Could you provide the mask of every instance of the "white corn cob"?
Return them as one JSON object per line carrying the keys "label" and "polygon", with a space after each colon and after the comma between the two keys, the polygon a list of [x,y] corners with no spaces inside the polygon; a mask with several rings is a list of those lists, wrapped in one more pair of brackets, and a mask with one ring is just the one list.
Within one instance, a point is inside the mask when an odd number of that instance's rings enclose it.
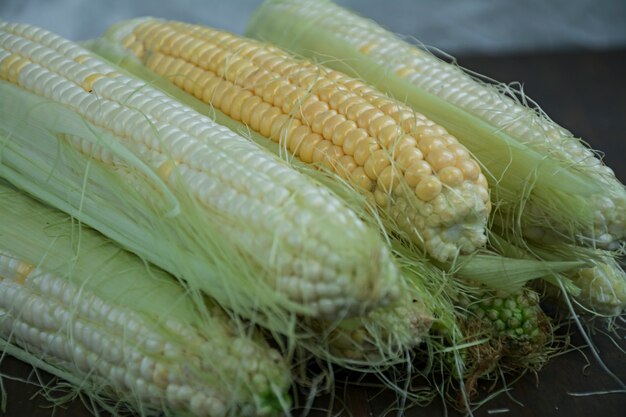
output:
{"label": "white corn cob", "polygon": [[[252,143],[150,87],[147,83],[126,76],[79,46],[49,32],[28,25],[0,23],[0,72],[2,95],[0,107],[6,117],[0,127],[5,136],[0,174],[53,204],[59,206],[172,273],[180,275],[217,298],[221,302],[247,315],[275,312],[276,305],[313,316],[329,318],[358,313],[390,302],[398,296],[397,273],[389,253],[375,231],[366,227],[343,203]],[[123,193],[112,181],[96,184],[95,173],[115,176],[115,181],[135,190],[156,213],[143,214],[143,208],[131,207],[139,213],[133,216]],[[57,161],[58,148],[79,150],[84,155],[79,168],[65,166]],[[52,102],[51,108],[69,118],[60,121],[36,111]],[[207,268],[218,263],[232,273],[229,277],[207,275]],[[43,170],[34,173],[24,165],[36,157]],[[33,135],[31,128],[51,131],[55,138]],[[239,268],[231,255],[239,255],[245,268]],[[115,219],[127,215],[125,226]],[[171,213],[165,208],[173,200]]]}
{"label": "white corn cob", "polygon": [[142,410],[152,415],[175,412],[198,416],[226,416],[233,412],[249,415],[277,414],[285,404],[284,394],[289,385],[289,371],[278,353],[259,340],[254,340],[243,333],[215,307],[197,306],[183,288],[163,272],[149,268],[139,259],[121,250],[87,227],[79,228],[64,214],[44,206],[0,183],[0,337],[19,348],[17,357],[49,365],[46,369],[69,380],[89,394],[104,395],[128,402],[137,411]]}

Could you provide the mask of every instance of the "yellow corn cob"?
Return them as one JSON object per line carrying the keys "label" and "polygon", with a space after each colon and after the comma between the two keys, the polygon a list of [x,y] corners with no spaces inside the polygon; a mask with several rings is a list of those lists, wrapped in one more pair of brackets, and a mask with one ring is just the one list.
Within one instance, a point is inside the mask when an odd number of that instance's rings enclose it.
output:
{"label": "yellow corn cob", "polygon": [[[324,165],[366,194],[404,235],[426,248],[429,254],[439,260],[448,260],[460,252],[468,254],[485,243],[484,229],[490,206],[486,180],[479,167],[462,145],[444,129],[409,108],[338,72],[297,59],[275,47],[205,27],[148,19],[142,19],[116,25],[105,36],[130,51],[151,70],[170,79],[176,85],[235,120],[277,143],[304,163]],[[361,93],[365,90],[370,93],[366,100]]]}
{"label": "yellow corn cob", "polygon": [[[521,217],[524,234],[536,240],[551,241],[562,236],[614,250],[626,236],[626,189],[615,177],[611,169],[603,165],[593,152],[570,133],[540,113],[525,105],[527,98],[513,99],[495,86],[478,81],[457,66],[446,63],[428,52],[415,47],[376,24],[328,1],[313,2],[304,0],[268,0],[251,21],[248,34],[308,56],[316,56],[338,69],[353,71],[380,88],[391,93],[446,127],[475,155],[494,176],[490,180],[498,199],[519,199],[522,193],[532,190],[536,194]],[[502,139],[515,141],[540,155],[549,155],[562,165],[557,175],[564,175],[567,169],[573,169],[581,182],[586,184],[588,196],[583,193],[584,186],[573,188],[570,196],[543,190],[555,178],[554,174],[538,175],[539,171],[554,163],[534,157],[535,163],[516,165],[521,159],[517,156],[515,143],[506,144]],[[516,182],[530,188],[513,192]],[[567,203],[577,193],[584,195],[582,199]],[[483,141],[488,137],[499,140],[490,145]],[[554,181],[554,186],[567,185],[566,180]],[[511,223],[517,222],[520,216],[512,213]],[[494,158],[494,151],[500,148],[501,158]],[[513,179],[511,186],[507,185],[505,175]],[[543,199],[541,207],[534,202],[536,198]],[[515,174],[527,172],[518,179]]]}
{"label": "yellow corn cob", "polygon": [[253,340],[237,329],[237,325],[215,307],[204,308],[194,304],[190,295],[169,276],[156,268],[148,268],[142,260],[123,251],[92,230],[77,225],[67,215],[40,204],[0,182],[0,335],[4,350],[66,379],[78,388],[97,397],[106,396],[125,401],[143,415],[182,413],[195,416],[258,415],[277,414],[287,406],[286,391],[289,386],[289,370],[279,354],[260,340]]}
{"label": "yellow corn cob", "polygon": [[128,77],[77,45],[44,30],[27,25],[0,23],[0,105],[1,117],[0,175],[77,217],[160,266],[214,296],[220,302],[249,317],[264,313],[285,317],[276,307],[328,319],[359,313],[390,302],[398,296],[398,273],[380,237],[334,196],[240,136],[164,95],[144,82]]}

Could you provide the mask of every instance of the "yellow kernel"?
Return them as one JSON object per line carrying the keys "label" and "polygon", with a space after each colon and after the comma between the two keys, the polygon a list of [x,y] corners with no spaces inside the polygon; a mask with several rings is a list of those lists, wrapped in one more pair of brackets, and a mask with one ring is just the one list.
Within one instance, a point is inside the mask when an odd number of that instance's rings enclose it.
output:
{"label": "yellow kernel", "polygon": [[416,113],[411,110],[402,108],[394,113],[390,114],[396,122],[401,124],[404,131],[407,132],[412,132],[415,128],[415,127],[419,125]]}
{"label": "yellow kernel", "polygon": [[426,156],[435,149],[442,148],[446,147],[443,141],[440,137],[436,136],[430,136],[422,139],[417,143],[420,149]]}
{"label": "yellow kernel", "polygon": [[175,31],[174,33],[169,34],[163,38],[162,45],[161,43],[160,50],[164,53],[170,55],[174,55],[175,51],[173,45],[184,35]]}
{"label": "yellow kernel", "polygon": [[[281,136],[281,132],[283,132],[283,127],[290,121],[290,116],[285,114],[281,112],[281,113],[277,115],[271,123],[269,137],[275,142],[279,142]],[[275,107],[274,108],[280,111],[281,110]]]}
{"label": "yellow kernel", "polygon": [[205,85],[200,99],[207,104],[211,104],[215,89],[221,84],[222,80],[218,77],[213,77],[207,81]]}
{"label": "yellow kernel", "polygon": [[[365,84],[361,81],[355,78],[353,78],[348,80],[348,81],[343,83],[343,85],[351,91],[353,91],[361,89],[366,87],[366,84]],[[340,78],[344,78],[343,76]]]}
{"label": "yellow kernel", "polygon": [[386,126],[380,130],[377,136],[378,140],[382,147],[389,149],[392,149],[394,145],[398,140],[402,133],[401,127],[394,123],[395,124]]}
{"label": "yellow kernel", "polygon": [[322,80],[316,85],[316,89],[314,91],[322,101],[329,102],[331,97],[336,90],[337,92],[337,88],[330,80]]}
{"label": "yellow kernel", "polygon": [[369,137],[367,133],[364,129],[360,128],[356,128],[349,131],[346,136],[344,141],[343,146],[344,153],[350,155],[354,155],[358,145],[364,140],[368,139]]}
{"label": "yellow kernel", "polygon": [[[85,91],[90,92],[93,90],[93,86],[99,79],[104,78],[104,75],[97,73],[95,73],[90,75],[85,78],[82,84]],[[19,70],[13,70],[14,66],[13,64],[11,70],[15,71],[15,75],[9,73],[9,79],[11,82],[13,78],[11,76],[13,75],[14,79],[17,79],[17,75],[19,74]],[[20,64],[24,65],[24,60]],[[18,67],[21,69],[23,66]]]}
{"label": "yellow kernel", "polygon": [[285,80],[281,79],[274,79],[266,84],[263,88],[262,99],[267,102],[274,104],[274,98],[278,89],[286,84],[288,84]]}
{"label": "yellow kernel", "polygon": [[456,158],[457,162],[470,158],[470,155],[466,148],[462,145],[458,143],[455,144],[447,145],[447,149],[454,153]]}
{"label": "yellow kernel", "polygon": [[253,74],[253,78],[257,81],[254,83],[254,87],[253,89],[256,95],[262,97],[262,95],[266,85],[271,82],[275,79],[275,75],[264,72],[262,72],[257,78]]}
{"label": "yellow kernel", "polygon": [[313,157],[315,148],[323,139],[319,134],[313,133],[309,133],[304,139],[300,147],[299,152],[299,157],[303,162],[308,163],[313,163],[314,161]]}
{"label": "yellow kernel", "polygon": [[259,96],[251,95],[243,101],[240,112],[240,118],[242,122],[249,125],[254,108],[263,101]]}
{"label": "yellow kernel", "polygon": [[387,128],[400,129],[395,120],[389,116],[385,115],[381,112],[375,119],[370,122],[370,131],[375,135],[379,135]]}
{"label": "yellow kernel", "polygon": [[232,104],[239,91],[241,90],[239,86],[231,85],[224,93],[221,100],[220,110],[224,112],[225,114],[230,115],[230,112]]}
{"label": "yellow kernel", "polygon": [[[338,112],[347,116],[347,114],[351,107],[355,106],[360,106],[361,104],[365,104],[361,98],[353,94],[349,93],[349,94],[348,98],[341,103],[338,109]],[[354,118],[350,117],[346,117],[352,120],[354,120]]]}
{"label": "yellow kernel", "polygon": [[388,100],[384,100],[384,103],[379,105],[379,107],[385,114],[390,115],[391,115],[398,112],[402,109],[401,105],[397,102],[390,100],[386,99]]}
{"label": "yellow kernel", "polygon": [[232,101],[230,108],[230,112],[229,117],[236,121],[241,121],[241,116],[242,108],[244,101],[252,95],[251,91],[240,89],[235,97]]}
{"label": "yellow kernel", "polygon": [[456,187],[462,184],[464,178],[463,174],[461,170],[457,168],[452,166],[448,166],[438,171],[438,176],[441,181],[445,184],[451,187]]}
{"label": "yellow kernel", "polygon": [[449,147],[458,144],[458,143],[457,139],[453,136],[447,133],[445,133],[440,136],[448,148]]}
{"label": "yellow kernel", "polygon": [[194,66],[190,66],[190,69],[187,73],[182,83],[183,85],[183,89],[187,92],[193,94],[197,81],[202,75],[205,71],[201,69]]}
{"label": "yellow kernel", "polygon": [[335,172],[343,178],[347,179],[357,166],[357,165],[352,156],[346,155],[342,155],[338,160],[335,167]]}
{"label": "yellow kernel", "polygon": [[266,137],[269,137],[272,129],[272,125],[275,118],[282,114],[283,114],[281,109],[272,106],[267,110],[264,113],[260,121],[259,130],[260,134]]}
{"label": "yellow kernel", "polygon": [[347,133],[351,130],[357,129],[357,125],[354,121],[346,120],[344,116],[344,119],[335,129],[333,133],[332,140],[334,144],[339,146],[343,146]]}
{"label": "yellow kernel", "polygon": [[407,183],[410,187],[416,187],[423,177],[430,175],[433,172],[430,166],[424,159],[419,161],[415,162],[405,171],[404,176]]}
{"label": "yellow kernel", "polygon": [[313,151],[312,159],[314,163],[321,163],[327,161],[332,158],[333,154],[333,150],[332,149],[334,146],[331,141],[327,140],[322,140],[315,145]]}
{"label": "yellow kernel", "polygon": [[[300,113],[300,110],[302,106],[302,100],[305,94],[305,93],[297,89],[294,90],[285,97],[282,108],[285,113],[289,113],[293,112],[296,113]],[[294,108],[299,110],[294,112]]]}
{"label": "yellow kernel", "polygon": [[380,146],[371,138],[367,138],[369,139],[360,143],[355,150],[353,157],[359,166],[363,166],[367,160],[372,154],[376,150],[380,149]]}
{"label": "yellow kernel", "polygon": [[[441,135],[438,130],[436,125],[429,123],[420,123],[416,126],[412,132],[418,139],[423,139],[431,137],[438,137]],[[418,113],[414,113],[413,116],[417,122],[418,118]]]}
{"label": "yellow kernel", "polygon": [[374,187],[374,183],[365,173],[362,167],[358,166],[352,171],[351,177],[351,181],[354,186],[363,191],[372,191]]}
{"label": "yellow kernel", "polygon": [[342,115],[334,114],[329,118],[324,121],[323,126],[322,134],[326,139],[331,140],[337,127],[347,119]]}
{"label": "yellow kernel", "polygon": [[407,135],[403,135],[405,136],[400,137],[396,143],[392,145],[392,149],[395,154],[401,153],[406,149],[412,149],[417,147],[417,141],[414,137]]}
{"label": "yellow kernel", "polygon": [[471,159],[465,159],[457,162],[456,166],[461,170],[465,179],[472,181],[474,181],[478,179],[481,172],[479,165],[475,161]]}
{"label": "yellow kernel", "polygon": [[209,60],[210,69],[214,71],[218,68],[222,67],[225,65],[226,61],[230,56],[230,51],[226,50],[227,49],[222,49],[217,55],[216,54],[210,62]]}
{"label": "yellow kernel", "polygon": [[272,106],[265,102],[262,101],[256,105],[251,113],[250,118],[250,122],[248,123],[253,130],[259,131],[261,122],[265,112],[269,110]]}
{"label": "yellow kernel", "polygon": [[405,170],[413,164],[418,161],[423,160],[423,154],[418,148],[414,147],[405,147],[399,152],[395,154],[395,159],[399,168]]}
{"label": "yellow kernel", "polygon": [[327,121],[337,114],[335,110],[329,110],[318,113],[311,121],[311,130],[319,134],[323,134],[324,126]]}
{"label": "yellow kernel", "polygon": [[303,142],[310,133],[310,130],[307,126],[301,125],[290,130],[287,139],[287,147],[291,153],[298,156]]}
{"label": "yellow kernel", "polygon": [[385,168],[381,173],[377,181],[377,185],[384,191],[388,193],[392,192],[396,188],[397,188],[399,183],[400,175],[397,169],[390,165]]}
{"label": "yellow kernel", "polygon": [[288,147],[289,138],[295,130],[297,128],[301,125],[300,121],[296,119],[291,118],[287,115],[283,115],[288,119],[281,125],[277,136],[278,140],[277,141],[280,145],[284,147]]}
{"label": "yellow kernel", "polygon": [[337,71],[332,70],[328,69],[321,69],[320,67],[320,74],[324,76],[327,79],[333,81],[341,80],[341,79],[345,78],[345,75]]}
{"label": "yellow kernel", "polygon": [[141,43],[136,43],[132,45],[130,49],[132,53],[140,59],[144,59],[143,58],[145,54],[145,48],[143,44]]}
{"label": "yellow kernel", "polygon": [[124,38],[123,39],[121,43],[122,47],[127,49],[128,48],[135,42],[136,37],[132,34],[131,34],[129,35],[128,35]]}
{"label": "yellow kernel", "polygon": [[221,80],[215,89],[213,94],[211,98],[211,104],[217,108],[221,108],[222,101],[227,91],[227,90],[231,88],[233,84],[229,82]]}
{"label": "yellow kernel", "polygon": [[386,150],[380,149],[373,152],[372,154],[367,160],[364,165],[364,169],[369,178],[373,180],[377,179],[381,173],[384,169],[391,165],[390,157]]}
{"label": "yellow kernel", "polygon": [[369,110],[372,109],[376,110],[372,105],[368,103],[357,97],[360,101],[346,108],[346,112],[344,113],[348,119],[357,121],[357,124],[361,127],[367,129],[368,125],[361,125],[358,121],[360,116]]}
{"label": "yellow kernel", "polygon": [[274,72],[280,72],[275,70],[275,68],[285,61],[285,58],[281,56],[273,56],[263,63],[263,66],[270,70]]}
{"label": "yellow kernel", "polygon": [[436,148],[429,153],[426,158],[427,162],[429,162],[433,170],[437,172],[442,169],[449,166],[454,166],[455,162],[455,158],[454,154],[450,151],[444,148]]}
{"label": "yellow kernel", "polygon": [[214,57],[218,54],[220,50],[211,44],[210,46],[200,53],[197,58],[198,65],[205,69],[210,69],[214,61]]}
{"label": "yellow kernel", "polygon": [[288,83],[285,83],[276,90],[274,97],[274,105],[282,108],[285,103],[285,98],[295,91],[296,87]]}
{"label": "yellow kernel", "polygon": [[[314,119],[321,114],[328,112],[329,108],[327,103],[318,100],[316,96],[308,96],[303,100],[301,109],[300,110],[303,120],[309,123],[313,123]],[[321,134],[321,127],[319,132]]]}
{"label": "yellow kernel", "polygon": [[390,196],[384,191],[380,189],[376,189],[374,192],[374,199],[377,205],[382,208],[386,208],[389,203]]}
{"label": "yellow kernel", "polygon": [[336,110],[349,98],[352,96],[348,91],[342,90],[335,89],[335,90],[330,97],[328,101],[330,107]]}
{"label": "yellow kernel", "polygon": [[416,194],[419,199],[423,201],[429,201],[433,199],[439,195],[442,189],[442,185],[440,181],[436,177],[432,176],[426,176],[418,183],[415,189]]}
{"label": "yellow kernel", "polygon": [[357,118],[357,124],[361,127],[365,128],[371,132],[370,125],[374,120],[385,115],[381,111],[370,105],[367,109],[361,112]]}

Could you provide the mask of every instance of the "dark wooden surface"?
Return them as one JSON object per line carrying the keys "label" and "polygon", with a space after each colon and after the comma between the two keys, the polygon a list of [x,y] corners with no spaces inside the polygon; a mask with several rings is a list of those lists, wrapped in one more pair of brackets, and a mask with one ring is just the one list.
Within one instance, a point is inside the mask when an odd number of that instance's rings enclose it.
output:
{"label": "dark wooden surface", "polygon": [[[626,49],[606,52],[584,52],[496,57],[468,57],[459,59],[461,65],[504,82],[523,81],[525,92],[537,101],[552,118],[586,140],[592,147],[605,153],[607,164],[613,168],[622,182],[626,182]],[[473,413],[477,417],[495,416],[518,417],[575,416],[626,417],[626,393],[613,393],[579,396],[573,394],[617,390],[619,386],[592,360],[588,347],[556,357],[536,375],[526,374],[505,393],[501,394]],[[8,396],[6,412],[0,412],[1,417],[82,417],[91,415],[78,400],[53,410],[35,386],[5,377],[3,385]],[[311,416],[340,415],[360,417],[396,416],[398,412],[384,413],[395,399],[390,392],[381,392],[377,389],[351,386],[336,394],[336,412],[312,411]],[[607,337],[597,334],[593,338],[605,363],[621,380],[626,380],[626,355]],[[4,357],[0,366],[0,372],[20,380],[37,380],[29,366],[9,357]],[[444,408],[440,401],[436,400],[426,408],[415,407],[404,410],[407,417],[426,416],[430,417],[459,416],[464,414]],[[329,401],[327,396],[315,402],[316,408],[327,409]],[[584,346],[583,340],[572,330],[573,345]],[[619,344],[626,349],[626,335],[623,331]],[[488,383],[479,386],[483,395],[487,395]]]}

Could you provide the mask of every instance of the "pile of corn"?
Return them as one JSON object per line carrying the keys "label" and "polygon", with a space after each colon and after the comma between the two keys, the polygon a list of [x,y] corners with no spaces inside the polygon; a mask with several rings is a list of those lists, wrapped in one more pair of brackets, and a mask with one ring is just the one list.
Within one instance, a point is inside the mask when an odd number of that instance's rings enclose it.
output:
{"label": "pile of corn", "polygon": [[[148,18],[117,23],[100,38],[81,46],[35,26],[0,22],[0,334],[4,351],[62,378],[114,414],[124,409],[140,415],[226,416],[291,414],[290,387],[314,384],[322,375],[333,390],[333,371],[310,371],[345,368],[374,375],[389,383],[389,377],[429,362],[433,380],[445,374],[461,408],[471,409],[477,382],[504,371],[514,373],[542,367],[555,347],[552,320],[542,311],[540,287],[574,307],[568,313],[616,318],[626,308],[626,277],[618,262],[626,231],[626,189],[578,138],[508,94],[405,42],[375,24],[329,2],[280,0],[266,2],[253,17],[246,38],[208,27]],[[425,393],[398,392],[405,404],[420,403],[437,391]]]}

